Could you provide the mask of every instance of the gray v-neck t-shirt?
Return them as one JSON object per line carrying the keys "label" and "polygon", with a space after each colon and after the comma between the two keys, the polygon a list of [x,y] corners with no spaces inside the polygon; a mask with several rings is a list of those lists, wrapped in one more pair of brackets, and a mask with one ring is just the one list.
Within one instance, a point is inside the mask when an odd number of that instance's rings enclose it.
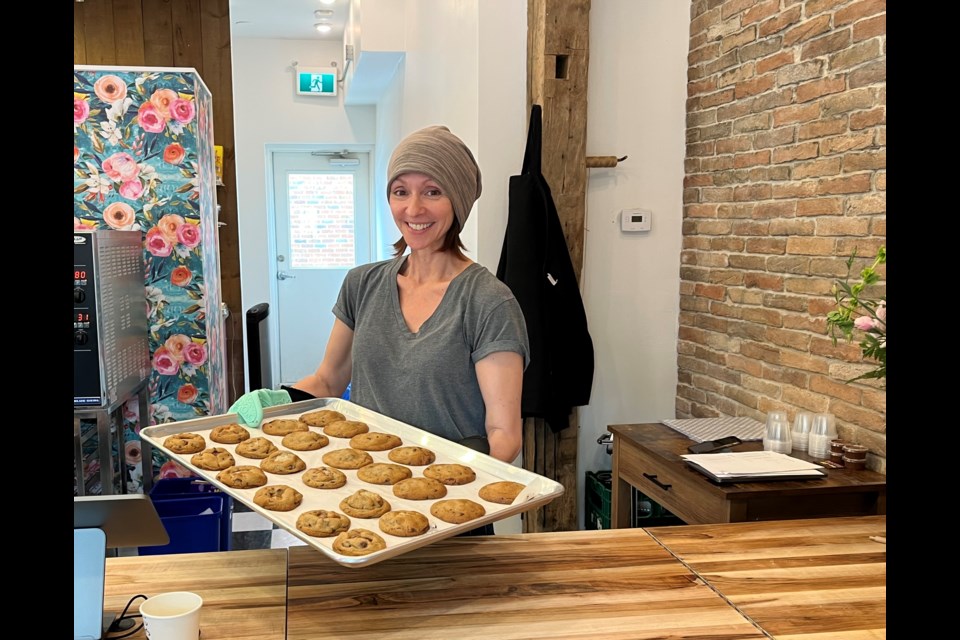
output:
{"label": "gray v-neck t-shirt", "polygon": [[529,347],[525,321],[519,305],[509,288],[481,265],[473,263],[451,281],[438,307],[415,334],[406,325],[400,307],[397,277],[406,256],[360,266],[348,271],[333,310],[334,315],[354,331],[352,354],[351,402],[453,441],[472,436],[485,436],[485,409],[474,364],[493,352],[512,351],[522,355],[525,368],[529,361]]}

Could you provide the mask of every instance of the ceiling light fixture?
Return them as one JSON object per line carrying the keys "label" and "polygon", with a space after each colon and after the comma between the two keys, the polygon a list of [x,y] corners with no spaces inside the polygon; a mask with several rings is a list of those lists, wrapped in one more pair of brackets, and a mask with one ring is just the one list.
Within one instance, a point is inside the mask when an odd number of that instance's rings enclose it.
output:
{"label": "ceiling light fixture", "polygon": [[322,22],[314,25],[316,30],[321,33],[329,33],[332,29],[332,25],[327,22]]}
{"label": "ceiling light fixture", "polygon": [[335,3],[336,0],[319,0],[321,4],[327,5],[331,5]]}
{"label": "ceiling light fixture", "polygon": [[333,16],[334,12],[333,10],[325,9],[316,9],[314,13],[315,18],[319,19],[326,18]]}

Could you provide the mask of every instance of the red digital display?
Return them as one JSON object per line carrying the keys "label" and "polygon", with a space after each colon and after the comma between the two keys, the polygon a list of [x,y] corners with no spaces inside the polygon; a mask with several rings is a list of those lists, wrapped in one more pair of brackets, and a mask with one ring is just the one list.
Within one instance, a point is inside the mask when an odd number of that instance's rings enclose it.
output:
{"label": "red digital display", "polygon": [[76,315],[76,322],[90,322],[90,317],[89,313],[79,312]]}
{"label": "red digital display", "polygon": [[84,270],[75,269],[75,280],[85,280],[87,277],[87,272]]}

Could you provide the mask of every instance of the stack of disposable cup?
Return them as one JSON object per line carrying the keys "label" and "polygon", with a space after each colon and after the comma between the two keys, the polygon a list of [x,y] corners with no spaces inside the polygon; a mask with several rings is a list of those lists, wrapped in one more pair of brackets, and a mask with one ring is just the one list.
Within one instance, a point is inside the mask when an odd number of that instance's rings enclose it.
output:
{"label": "stack of disposable cup", "polygon": [[786,418],[786,413],[782,411],[774,411],[769,413],[767,417],[766,430],[763,440],[763,447],[765,451],[772,451],[787,454],[791,453],[792,449],[792,441],[790,425]]}
{"label": "stack of disposable cup", "polygon": [[807,411],[801,411],[796,414],[793,424],[791,436],[792,436],[793,448],[799,451],[807,451],[808,447],[809,435],[812,425],[814,414]]}
{"label": "stack of disposable cup", "polygon": [[837,433],[833,414],[827,413],[817,413],[814,417],[809,436],[808,447],[808,452],[810,456],[821,460],[829,457],[830,445],[830,441],[837,438]]}

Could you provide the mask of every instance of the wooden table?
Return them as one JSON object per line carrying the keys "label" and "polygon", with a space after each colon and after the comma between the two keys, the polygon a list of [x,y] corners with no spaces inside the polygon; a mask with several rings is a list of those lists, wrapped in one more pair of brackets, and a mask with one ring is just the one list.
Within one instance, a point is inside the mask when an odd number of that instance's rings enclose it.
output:
{"label": "wooden table", "polygon": [[886,538],[886,516],[819,519],[652,528],[647,531],[761,628],[778,640],[858,640],[886,638],[886,545],[872,537]]}
{"label": "wooden table", "polygon": [[[119,614],[133,596],[140,594],[149,596],[168,591],[192,591],[204,598],[200,621],[202,640],[284,640],[286,632],[286,593],[287,551],[283,549],[209,553],[157,555],[137,557],[112,557],[106,559],[105,611]],[[138,599],[129,609],[135,613],[143,599]],[[142,630],[129,638],[147,638]]]}
{"label": "wooden table", "polygon": [[[614,434],[612,460],[613,482],[611,512],[611,527],[632,527],[629,510],[631,485],[689,524],[697,524],[885,514],[886,476],[869,470],[827,469],[826,479],[794,481],[754,482],[725,485],[718,485],[680,459],[693,441],[677,431],[658,423],[610,425],[607,430]],[[731,449],[735,451],[762,450],[761,442],[748,442]],[[814,461],[804,453],[793,453],[796,458]]]}
{"label": "wooden table", "polygon": [[518,639],[584,639],[703,638],[746,639],[767,637],[642,529],[504,535],[447,539],[367,567],[345,568],[309,546],[289,548],[288,637],[292,640],[383,638],[419,640]]}

